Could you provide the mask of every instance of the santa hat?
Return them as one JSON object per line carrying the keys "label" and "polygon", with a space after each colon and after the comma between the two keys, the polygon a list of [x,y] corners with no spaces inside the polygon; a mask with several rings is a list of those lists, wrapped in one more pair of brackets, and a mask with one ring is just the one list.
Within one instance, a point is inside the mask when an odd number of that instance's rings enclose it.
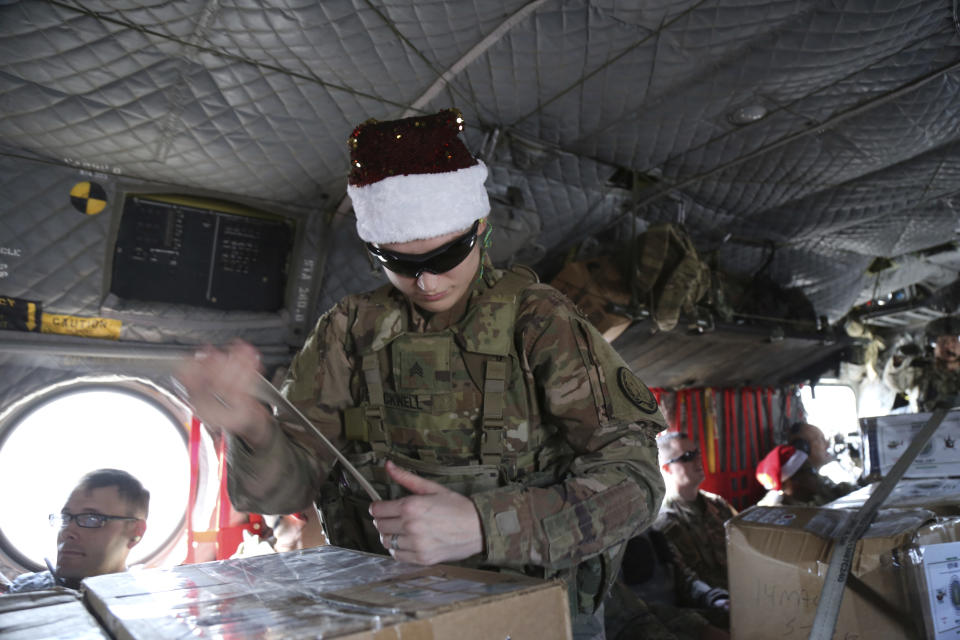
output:
{"label": "santa hat", "polygon": [[370,120],[358,126],[350,137],[351,168],[347,188],[356,215],[358,234],[363,241],[380,244],[404,242],[435,237],[469,228],[475,220],[485,217],[490,211],[489,199],[484,184],[488,171],[483,162],[472,156],[458,135],[463,129],[463,117],[457,109],[446,109],[436,114],[381,122]]}
{"label": "santa hat", "polygon": [[788,445],[778,445],[765,456],[756,468],[756,478],[767,490],[781,490],[782,482],[795,474],[802,466],[808,457],[807,453]]}

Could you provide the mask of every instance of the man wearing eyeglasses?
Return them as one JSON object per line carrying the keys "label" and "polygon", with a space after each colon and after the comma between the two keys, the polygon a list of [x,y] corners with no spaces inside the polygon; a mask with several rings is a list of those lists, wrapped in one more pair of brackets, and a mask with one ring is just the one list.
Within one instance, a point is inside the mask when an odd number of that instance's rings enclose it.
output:
{"label": "man wearing eyeglasses", "polygon": [[575,638],[603,638],[602,599],[618,569],[624,542],[654,519],[662,496],[664,484],[656,467],[655,434],[665,426],[655,399],[601,336],[561,293],[537,282],[528,270],[494,270],[486,251],[491,231],[485,165],[469,153],[459,135],[464,123],[459,111],[447,110],[434,115],[359,125],[350,138],[351,168],[348,184],[359,234],[372,258],[382,266],[390,284],[367,294],[348,297],[323,316],[292,364],[281,390],[361,471],[386,499],[371,504],[354,479],[343,473],[314,435],[278,423],[249,395],[258,358],[253,348],[238,342],[224,351],[212,350],[184,367],[178,376],[203,420],[229,431],[230,495],[238,509],[283,514],[317,499],[333,545],[390,553],[399,560],[427,564],[448,562],[566,579],[570,589]]}
{"label": "man wearing eyeglasses", "polygon": [[712,606],[728,607],[728,578],[724,522],[738,513],[723,497],[698,489],[705,478],[701,454],[697,444],[682,433],[672,432],[657,437],[659,456],[667,492],[653,528],[664,535],[674,553],[716,596],[706,598]]}
{"label": "man wearing eyeglasses", "polygon": [[142,538],[145,531],[149,500],[149,493],[134,476],[124,471],[115,469],[101,469],[86,474],[71,493],[60,512],[49,516],[51,526],[58,528],[57,543],[57,562],[53,572],[49,571],[20,575],[13,582],[8,593],[20,593],[62,586],[78,590],[81,580],[88,577],[125,571],[128,553]]}

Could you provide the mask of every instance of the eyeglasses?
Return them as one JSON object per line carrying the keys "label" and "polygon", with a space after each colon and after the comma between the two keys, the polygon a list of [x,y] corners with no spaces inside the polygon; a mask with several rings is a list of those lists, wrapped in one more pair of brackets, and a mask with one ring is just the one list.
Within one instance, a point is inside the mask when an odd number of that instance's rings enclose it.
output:
{"label": "eyeglasses", "polygon": [[685,463],[690,462],[699,457],[700,453],[699,447],[685,452],[683,454],[672,459],[666,461],[666,464],[681,462]]}
{"label": "eyeglasses", "polygon": [[422,254],[407,254],[394,252],[378,247],[371,243],[366,244],[368,251],[387,269],[400,275],[418,279],[423,272],[438,274],[446,273],[464,261],[476,244],[480,220],[478,219],[467,233],[429,252]]}
{"label": "eyeglasses", "polygon": [[83,513],[77,514],[61,513],[59,514],[50,514],[49,517],[50,526],[58,528],[64,528],[68,526],[71,520],[75,520],[77,525],[82,528],[101,528],[110,520],[125,520],[134,521],[141,518],[101,514],[97,513]]}

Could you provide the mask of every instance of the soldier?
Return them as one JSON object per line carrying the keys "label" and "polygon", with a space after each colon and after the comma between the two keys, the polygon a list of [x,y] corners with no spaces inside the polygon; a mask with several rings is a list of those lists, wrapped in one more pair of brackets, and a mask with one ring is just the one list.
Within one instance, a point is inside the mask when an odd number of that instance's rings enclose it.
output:
{"label": "soldier", "polygon": [[699,447],[683,433],[672,432],[658,436],[659,458],[667,492],[659,514],[653,526],[668,542],[674,555],[679,557],[679,566],[685,566],[714,593],[705,600],[707,605],[729,608],[728,581],[724,522],[737,514],[736,510],[720,496],[698,489],[705,477]]}
{"label": "soldier", "polygon": [[919,406],[921,410],[929,412],[934,410],[938,401],[948,400],[960,392],[960,322],[960,318],[949,316],[930,322],[927,328],[927,334],[935,340],[933,363],[923,362],[919,368],[917,383],[919,387]]}
{"label": "soldier", "polygon": [[946,316],[932,321],[925,327],[925,334],[933,346],[933,360],[914,343],[903,344],[885,364],[882,376],[885,384],[896,391],[909,395],[916,391],[919,411],[933,412],[939,402],[950,402],[960,391],[960,317]]}
{"label": "soldier", "polygon": [[331,439],[388,499],[373,504],[313,435],[280,422],[248,394],[259,362],[254,348],[240,342],[187,363],[179,375],[200,417],[228,432],[230,494],[238,509],[268,513],[290,513],[317,499],[331,544],[370,551],[387,549],[396,559],[424,564],[449,562],[566,580],[577,638],[603,637],[602,600],[619,567],[625,541],[651,522],[663,496],[663,482],[656,468],[654,435],[666,425],[652,394],[564,296],[523,270],[494,270],[485,251],[490,232],[485,164],[471,156],[459,136],[463,121],[458,111],[446,110],[434,115],[384,122],[369,121],[357,127],[350,138],[351,169],[348,187],[356,215],[358,233],[372,256],[383,265],[390,284],[369,293],[347,297],[323,316],[292,363],[281,391]]}
{"label": "soldier", "polygon": [[127,558],[131,549],[139,543],[145,531],[150,494],[135,477],[124,471],[113,469],[101,469],[86,474],[71,493],[59,514],[51,514],[50,524],[59,528],[57,539],[57,562],[54,571],[24,574],[14,579],[8,592],[19,593],[47,589],[59,586],[78,589],[82,578],[125,571]]}
{"label": "soldier", "polygon": [[844,496],[857,488],[850,483],[836,483],[820,473],[820,468],[834,459],[828,448],[829,444],[822,431],[819,427],[805,422],[796,422],[790,426],[788,430],[789,444],[808,455],[806,464],[816,472],[814,476],[816,487],[809,500],[816,506],[823,505]]}
{"label": "soldier", "polygon": [[756,471],[756,478],[768,492],[757,504],[761,506],[799,505],[804,506],[816,506],[814,500],[817,489],[816,472],[807,462],[808,456],[804,451],[788,445],[778,445],[769,452],[758,465]]}

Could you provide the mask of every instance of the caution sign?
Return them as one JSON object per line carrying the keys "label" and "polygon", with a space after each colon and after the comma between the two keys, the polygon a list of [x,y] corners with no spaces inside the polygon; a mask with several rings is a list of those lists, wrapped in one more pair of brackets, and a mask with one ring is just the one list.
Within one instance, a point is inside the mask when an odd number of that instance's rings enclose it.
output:
{"label": "caution sign", "polygon": [[0,329],[36,332],[40,331],[42,310],[40,302],[8,297],[0,296]]}
{"label": "caution sign", "polygon": [[70,192],[70,200],[74,207],[79,211],[87,215],[95,215],[101,212],[105,208],[107,203],[106,192],[102,186],[93,182],[81,182],[74,185]]}
{"label": "caution sign", "polygon": [[122,327],[122,321],[108,318],[90,317],[82,317],[44,313],[42,317],[42,332],[83,337],[113,339],[119,339]]}

